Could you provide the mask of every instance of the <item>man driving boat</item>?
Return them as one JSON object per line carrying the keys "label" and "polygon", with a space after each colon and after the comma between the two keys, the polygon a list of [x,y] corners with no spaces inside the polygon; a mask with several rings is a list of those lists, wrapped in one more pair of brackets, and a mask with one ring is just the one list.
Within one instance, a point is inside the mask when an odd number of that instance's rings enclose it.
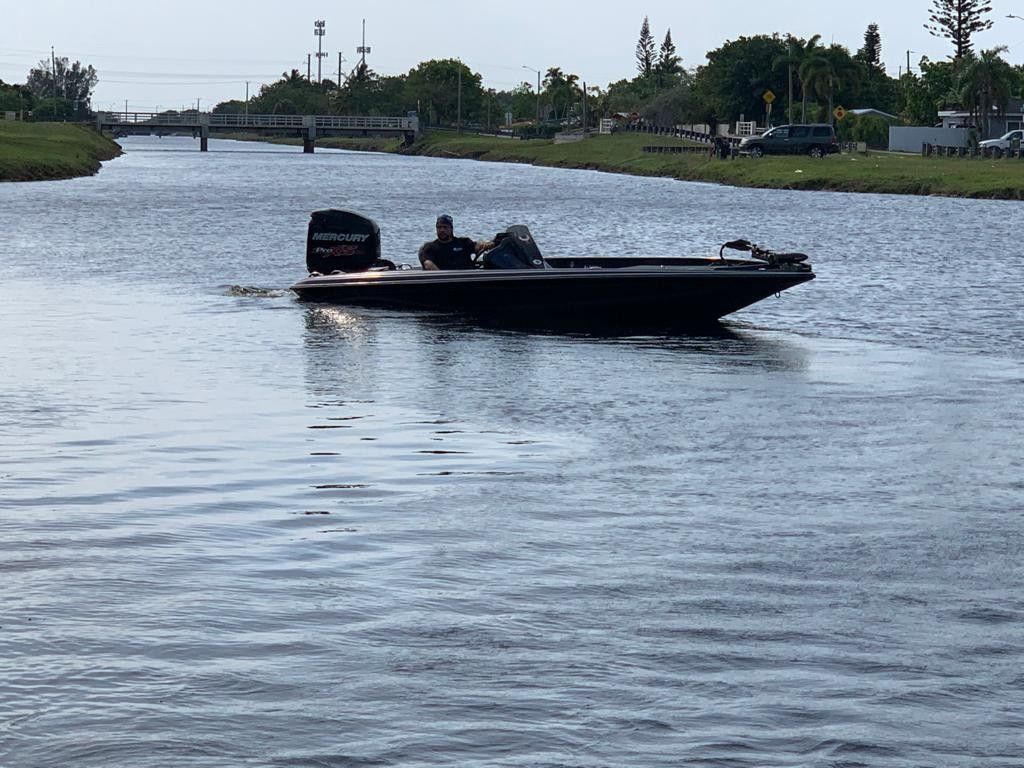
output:
{"label": "man driving boat", "polygon": [[494,247],[494,243],[489,241],[477,241],[464,237],[454,237],[452,216],[444,214],[437,217],[436,224],[437,239],[426,243],[419,249],[418,257],[424,270],[455,269],[471,269],[476,267],[473,256]]}

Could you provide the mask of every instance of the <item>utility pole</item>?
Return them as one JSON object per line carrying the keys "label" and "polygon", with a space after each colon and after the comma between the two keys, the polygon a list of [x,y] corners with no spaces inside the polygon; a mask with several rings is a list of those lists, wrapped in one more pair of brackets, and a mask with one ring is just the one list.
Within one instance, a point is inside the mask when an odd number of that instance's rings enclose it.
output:
{"label": "utility pole", "polygon": [[322,82],[321,61],[326,54],[322,52],[322,39],[325,34],[325,20],[316,20],[314,23],[314,33],[318,40],[318,50],[316,54],[318,61],[318,84]]}
{"label": "utility pole", "polygon": [[788,64],[788,97],[787,122],[793,122],[793,71],[792,48],[792,42],[790,39],[787,49],[789,61]]}
{"label": "utility pole", "polygon": [[246,89],[245,108],[244,106],[245,114],[245,124],[248,125],[249,89],[249,81],[246,81]]}
{"label": "utility pole", "polygon": [[342,53],[340,50],[338,53],[338,69],[337,86],[340,90],[342,82]]}
{"label": "utility pole", "polygon": [[582,116],[583,116],[582,125],[584,133],[586,133],[588,128],[587,121],[587,90],[586,81],[583,81]]}
{"label": "utility pole", "polygon": [[362,21],[362,45],[357,48],[357,52],[361,54],[361,70],[365,71],[365,62],[366,54],[371,52],[371,47],[366,46],[365,33],[365,18]]}
{"label": "utility pole", "polygon": [[914,52],[910,50],[907,50],[906,54],[907,58],[907,69],[908,75],[911,71],[910,58],[910,54]]}
{"label": "utility pole", "polygon": [[312,54],[307,54],[307,81],[311,83],[311,60]]}
{"label": "utility pole", "polygon": [[[57,76],[55,64],[55,58],[54,49],[51,45],[51,66],[53,82],[52,91],[52,98],[56,99],[57,80]],[[127,107],[126,110],[127,113]]]}
{"label": "utility pole", "polygon": [[539,129],[541,113],[540,100],[541,71],[525,65],[521,67],[534,72],[537,74],[537,125]]}

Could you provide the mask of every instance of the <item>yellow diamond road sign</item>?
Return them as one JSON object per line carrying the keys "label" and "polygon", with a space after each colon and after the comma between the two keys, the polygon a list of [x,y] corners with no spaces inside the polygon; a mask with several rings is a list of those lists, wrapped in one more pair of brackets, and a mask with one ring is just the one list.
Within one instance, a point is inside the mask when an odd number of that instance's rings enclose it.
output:
{"label": "yellow diamond road sign", "polygon": [[767,90],[763,95],[763,99],[766,104],[771,104],[775,100],[776,96],[771,90]]}
{"label": "yellow diamond road sign", "polygon": [[834,115],[837,120],[843,120],[846,114],[846,110],[841,106],[837,106],[833,112]]}

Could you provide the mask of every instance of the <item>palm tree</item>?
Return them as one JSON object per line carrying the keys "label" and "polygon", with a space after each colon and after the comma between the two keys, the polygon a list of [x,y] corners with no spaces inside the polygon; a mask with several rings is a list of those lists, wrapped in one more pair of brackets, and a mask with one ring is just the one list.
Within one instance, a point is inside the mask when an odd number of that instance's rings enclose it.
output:
{"label": "palm tree", "polygon": [[844,89],[851,90],[855,96],[859,92],[862,82],[862,69],[859,63],[852,57],[847,49],[841,45],[833,44],[828,50],[826,54],[830,61],[832,68],[832,79],[830,84],[829,103],[829,115],[833,113],[834,97],[837,91]]}
{"label": "palm tree", "polygon": [[574,104],[582,92],[579,83],[579,76],[571,73],[566,75],[563,87],[563,91],[565,96],[565,104],[563,112],[563,119],[568,116],[570,107]]}
{"label": "palm tree", "polygon": [[834,44],[827,49],[819,48],[800,65],[800,78],[805,91],[810,90],[819,98],[828,98],[828,120],[831,120],[836,90],[844,87],[858,88],[860,83],[860,69],[857,63],[842,46]]}
{"label": "palm tree", "polygon": [[557,105],[557,99],[564,85],[565,79],[565,75],[559,67],[551,67],[547,71],[544,77],[543,84],[544,89],[551,101],[551,108],[554,112],[556,120],[558,116]]}
{"label": "palm tree", "polygon": [[807,100],[808,88],[805,81],[804,72],[804,64],[813,59],[825,50],[819,44],[822,35],[815,35],[805,41],[792,36],[787,37],[787,54],[777,57],[773,62],[773,68],[787,67],[790,75],[789,110],[788,120],[793,123],[792,106],[792,74],[797,73],[800,84],[802,103],[801,122],[806,122]]}
{"label": "palm tree", "polygon": [[992,111],[1001,112],[1012,94],[1013,89],[1017,81],[1014,69],[999,55],[1008,50],[1006,46],[999,46],[982,52],[979,58],[969,58],[959,80],[960,89],[959,93],[962,103],[971,105],[971,110],[983,133],[983,139],[990,135]]}
{"label": "palm tree", "polygon": [[[547,71],[544,81],[544,87],[551,101],[555,119],[564,118],[568,113],[569,108],[580,94],[579,81],[579,76],[571,73],[565,73],[558,67],[552,67]],[[563,105],[560,112],[559,104]]]}

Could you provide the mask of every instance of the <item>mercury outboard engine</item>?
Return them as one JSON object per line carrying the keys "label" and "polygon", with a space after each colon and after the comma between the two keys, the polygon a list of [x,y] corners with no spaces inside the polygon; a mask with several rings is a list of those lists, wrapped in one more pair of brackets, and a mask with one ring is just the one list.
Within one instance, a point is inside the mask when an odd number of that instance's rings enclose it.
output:
{"label": "mercury outboard engine", "polygon": [[543,269],[546,265],[539,249],[528,228],[524,225],[514,225],[509,227],[506,232],[500,233],[494,238],[495,247],[483,254],[483,264],[485,269]]}
{"label": "mercury outboard engine", "polygon": [[368,270],[380,261],[380,231],[378,225],[370,219],[348,211],[330,209],[313,212],[308,228],[306,260],[308,272],[326,275],[337,272],[356,272]]}

